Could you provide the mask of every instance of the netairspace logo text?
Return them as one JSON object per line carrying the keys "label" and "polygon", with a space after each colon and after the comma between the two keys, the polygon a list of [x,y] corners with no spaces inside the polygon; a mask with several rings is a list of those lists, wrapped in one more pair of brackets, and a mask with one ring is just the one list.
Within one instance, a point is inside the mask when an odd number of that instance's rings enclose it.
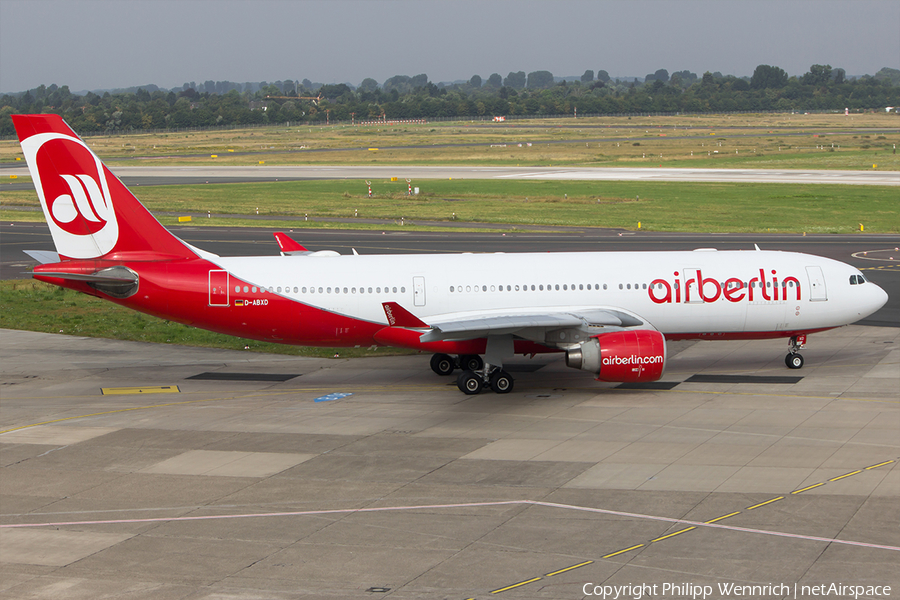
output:
{"label": "netairspace logo text", "polygon": [[814,598],[821,597],[852,598],[856,600],[861,596],[868,597],[891,597],[891,586],[857,585],[838,583],[814,585],[784,584],[744,585],[720,582],[716,586],[685,583],[606,585],[584,584],[582,591],[584,595],[610,600],[628,599],[639,600],[643,598],[662,597],[691,598],[695,600],[711,598],[757,598],[771,596],[794,598]]}

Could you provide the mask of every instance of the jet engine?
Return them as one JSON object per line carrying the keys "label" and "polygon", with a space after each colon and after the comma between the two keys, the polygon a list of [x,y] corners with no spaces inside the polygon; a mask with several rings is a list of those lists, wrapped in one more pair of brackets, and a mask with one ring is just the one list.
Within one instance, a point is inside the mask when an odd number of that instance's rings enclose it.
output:
{"label": "jet engine", "polygon": [[661,377],[665,366],[666,352],[665,340],[662,334],[653,330],[628,330],[602,334],[592,338],[577,347],[568,350],[566,354],[566,364],[570,367],[596,373],[598,381],[619,382],[654,381]]}

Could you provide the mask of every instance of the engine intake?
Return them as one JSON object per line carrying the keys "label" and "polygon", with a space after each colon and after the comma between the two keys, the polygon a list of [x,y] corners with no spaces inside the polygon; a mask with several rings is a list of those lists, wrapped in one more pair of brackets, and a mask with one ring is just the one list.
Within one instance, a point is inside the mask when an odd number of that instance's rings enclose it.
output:
{"label": "engine intake", "polygon": [[665,367],[666,353],[665,339],[661,333],[651,330],[634,330],[613,332],[597,336],[566,352],[566,363],[569,367],[596,373],[598,381],[621,382],[654,381],[661,377]]}

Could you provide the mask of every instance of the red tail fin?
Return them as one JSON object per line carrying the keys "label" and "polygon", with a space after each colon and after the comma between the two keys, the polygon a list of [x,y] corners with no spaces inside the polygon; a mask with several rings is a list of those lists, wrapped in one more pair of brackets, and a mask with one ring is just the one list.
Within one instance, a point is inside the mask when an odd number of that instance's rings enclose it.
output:
{"label": "red tail fin", "polygon": [[165,229],[114,175],[58,115],[12,115],[13,120],[29,169],[58,253],[62,259],[154,260],[197,257],[187,245]]}

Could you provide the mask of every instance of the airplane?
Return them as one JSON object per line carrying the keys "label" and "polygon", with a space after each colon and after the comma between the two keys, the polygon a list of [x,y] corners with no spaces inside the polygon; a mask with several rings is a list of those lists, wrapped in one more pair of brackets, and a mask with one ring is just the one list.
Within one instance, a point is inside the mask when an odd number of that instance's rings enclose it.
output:
{"label": "airplane", "polygon": [[787,368],[803,367],[802,349],[809,334],[847,325],[874,313],[887,302],[887,294],[852,266],[831,259],[799,253],[760,250],[720,251],[710,248],[673,252],[472,253],[432,255],[340,255],[332,250],[310,251],[281,232],[274,234],[282,255],[265,257],[223,257],[192,246],[165,229],[58,115],[13,115],[12,117],[57,252],[29,251],[38,262],[33,278],[89,294],[157,317],[234,336],[295,345],[342,347],[393,346],[434,353],[429,364],[436,374],[450,376],[458,369],[457,387],[470,396],[488,388],[497,393],[510,393],[515,383],[502,364],[516,354],[564,353],[567,366],[592,373],[599,382],[641,382],[659,380],[666,365],[666,340],[739,340],[788,338]]}

